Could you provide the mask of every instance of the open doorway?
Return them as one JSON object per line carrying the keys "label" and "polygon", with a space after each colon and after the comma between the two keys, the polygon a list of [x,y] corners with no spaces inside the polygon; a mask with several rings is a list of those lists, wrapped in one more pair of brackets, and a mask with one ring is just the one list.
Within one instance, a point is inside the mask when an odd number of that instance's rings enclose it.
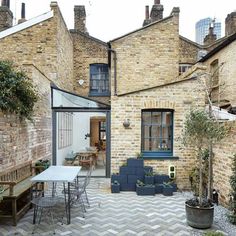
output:
{"label": "open doorway", "polygon": [[[110,173],[110,134],[109,130],[110,122],[110,112],[108,108],[101,104],[102,107],[99,107],[100,104],[90,100],[58,89],[54,90],[54,104],[58,105],[53,107],[53,162],[57,165],[65,165],[82,166],[82,170],[80,171],[80,175],[86,175],[88,167],[93,167],[92,176],[101,177],[109,177]],[[76,99],[82,99],[83,107],[78,106],[81,104],[75,100],[73,96],[76,96]],[[85,103],[88,107],[84,107]],[[61,97],[57,98],[59,94]]]}

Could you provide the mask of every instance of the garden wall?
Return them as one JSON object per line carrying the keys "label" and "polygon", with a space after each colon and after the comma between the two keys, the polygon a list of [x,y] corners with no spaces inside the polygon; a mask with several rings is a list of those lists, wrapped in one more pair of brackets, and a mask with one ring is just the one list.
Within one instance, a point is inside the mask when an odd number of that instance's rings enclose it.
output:
{"label": "garden wall", "polygon": [[227,206],[229,198],[230,191],[229,176],[230,178],[232,172],[231,169],[232,161],[231,159],[236,152],[236,121],[229,121],[224,123],[226,126],[230,126],[231,128],[229,135],[229,136],[224,139],[218,144],[214,146],[214,151],[215,155],[214,160],[214,168],[213,172],[214,182],[214,188],[219,191],[219,201],[222,205]]}

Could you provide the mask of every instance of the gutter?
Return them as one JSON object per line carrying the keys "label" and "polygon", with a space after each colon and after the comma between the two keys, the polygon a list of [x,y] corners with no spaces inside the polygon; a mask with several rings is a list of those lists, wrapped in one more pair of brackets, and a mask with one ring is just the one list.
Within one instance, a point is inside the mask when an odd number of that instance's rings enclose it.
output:
{"label": "gutter", "polygon": [[114,67],[114,96],[117,96],[117,54],[115,50],[111,49],[111,45],[112,44],[108,43],[108,52],[109,52],[113,53],[114,57],[113,55]]}

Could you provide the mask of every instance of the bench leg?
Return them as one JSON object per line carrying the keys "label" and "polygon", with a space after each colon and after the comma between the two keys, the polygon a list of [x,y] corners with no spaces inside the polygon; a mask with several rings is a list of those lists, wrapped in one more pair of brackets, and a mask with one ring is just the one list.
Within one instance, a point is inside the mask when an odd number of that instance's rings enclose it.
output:
{"label": "bench leg", "polygon": [[17,202],[15,198],[13,201],[12,199],[12,210],[13,224],[15,227],[17,224]]}

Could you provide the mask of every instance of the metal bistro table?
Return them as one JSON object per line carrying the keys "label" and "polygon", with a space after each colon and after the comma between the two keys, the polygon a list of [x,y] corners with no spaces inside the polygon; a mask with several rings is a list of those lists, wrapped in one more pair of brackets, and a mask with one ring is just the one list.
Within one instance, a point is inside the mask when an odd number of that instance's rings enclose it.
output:
{"label": "metal bistro table", "polygon": [[[67,223],[68,224],[70,224],[71,218],[70,210],[71,212],[70,205],[71,198],[70,189],[70,184],[74,182],[74,181],[77,177],[79,172],[80,172],[81,168],[80,166],[50,166],[49,168],[39,174],[35,176],[30,180],[33,182],[52,182],[54,187],[54,183],[63,182],[66,209]],[[66,193],[67,191],[66,186],[66,182],[68,186],[68,200],[66,197]]]}

